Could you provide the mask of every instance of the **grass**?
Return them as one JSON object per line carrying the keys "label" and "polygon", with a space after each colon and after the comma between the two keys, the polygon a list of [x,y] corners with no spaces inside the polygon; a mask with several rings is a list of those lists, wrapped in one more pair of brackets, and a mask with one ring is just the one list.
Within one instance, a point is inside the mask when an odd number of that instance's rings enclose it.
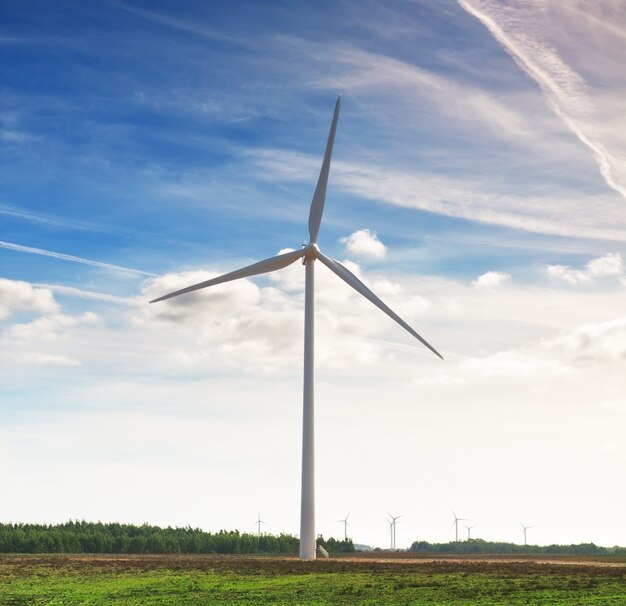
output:
{"label": "grass", "polygon": [[626,606],[626,566],[620,564],[514,561],[441,560],[437,561],[344,559],[310,562],[301,562],[292,558],[271,558],[196,556],[0,556],[0,606],[116,606],[157,605],[188,606],[211,605],[283,605],[287,606],[396,605],[475,605]]}

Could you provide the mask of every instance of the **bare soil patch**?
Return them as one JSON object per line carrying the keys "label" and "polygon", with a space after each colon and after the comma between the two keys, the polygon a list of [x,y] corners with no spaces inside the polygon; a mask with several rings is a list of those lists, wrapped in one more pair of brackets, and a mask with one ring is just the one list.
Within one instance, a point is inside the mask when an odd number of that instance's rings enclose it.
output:
{"label": "bare soil patch", "polygon": [[42,571],[46,569],[73,572],[85,571],[106,573],[162,570],[181,571],[227,571],[248,574],[270,575],[326,573],[395,573],[424,572],[431,574],[468,573],[484,573],[496,575],[562,574],[567,572],[626,578],[626,562],[577,557],[531,558],[497,556],[489,557],[417,557],[404,554],[392,554],[388,556],[360,555],[340,556],[326,560],[302,561],[293,556],[171,555],[125,555],[13,554],[0,556],[0,570],[25,573],[28,569]]}

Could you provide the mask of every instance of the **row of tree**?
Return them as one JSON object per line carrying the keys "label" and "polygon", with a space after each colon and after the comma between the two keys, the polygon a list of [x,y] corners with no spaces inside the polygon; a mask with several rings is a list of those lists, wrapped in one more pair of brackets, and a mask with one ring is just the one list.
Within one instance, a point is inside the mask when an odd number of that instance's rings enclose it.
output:
{"label": "row of tree", "polygon": [[626,547],[604,547],[589,543],[566,545],[549,545],[545,546],[533,545],[522,545],[504,542],[492,542],[479,539],[469,539],[471,540],[446,543],[430,543],[426,541],[416,541],[410,546],[410,551],[425,554],[448,554],[452,553],[465,554],[551,554],[574,555],[626,555]]}
{"label": "row of tree", "polygon": [[[178,528],[163,528],[146,524],[140,526],[127,524],[77,521],[71,521],[57,525],[25,524],[0,524],[0,553],[108,553],[133,554],[165,553],[206,554],[285,554],[298,553],[299,539],[289,534],[274,535],[268,534],[257,535],[238,531],[221,531],[213,533],[190,527]],[[330,553],[355,551],[352,541],[325,540],[321,536],[317,541]]]}
{"label": "row of tree", "polygon": [[[237,530],[212,533],[189,527],[178,528],[112,523],[94,523],[82,521],[70,521],[59,525],[27,524],[0,524],[0,553],[96,553],[145,554],[153,553],[216,554],[296,554],[299,547],[299,538],[286,534],[281,535],[241,533]],[[558,554],[581,555],[626,555],[626,547],[604,547],[589,543],[573,545],[552,545],[544,546],[485,541],[481,539],[446,543],[430,543],[426,541],[414,541],[409,551],[425,554]],[[341,540],[319,537],[317,542],[330,553],[348,553],[356,551],[351,539]]]}

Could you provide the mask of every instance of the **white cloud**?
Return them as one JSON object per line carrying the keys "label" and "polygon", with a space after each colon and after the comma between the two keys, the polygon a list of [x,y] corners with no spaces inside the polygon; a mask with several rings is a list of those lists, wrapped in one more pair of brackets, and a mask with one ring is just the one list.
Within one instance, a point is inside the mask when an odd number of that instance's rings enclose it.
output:
{"label": "white cloud", "polygon": [[345,244],[348,252],[357,256],[361,256],[381,259],[385,257],[388,248],[379,240],[376,234],[368,229],[361,229],[346,237],[341,238],[340,241]]}
{"label": "white cloud", "polygon": [[[235,281],[196,291],[188,294],[145,306],[141,308],[142,313],[145,318],[179,322],[199,323],[208,318],[219,318],[228,315],[230,311],[236,310],[235,314],[251,308],[258,304],[260,299],[260,288],[248,279],[241,279]],[[172,273],[146,281],[142,288],[142,293],[148,301],[159,297],[170,292],[217,277],[222,274],[200,270],[176,273]]]}
{"label": "white cloud", "polygon": [[[250,368],[262,372],[275,372],[283,367],[300,367],[303,321],[303,266],[298,262],[282,270],[258,277],[258,284],[246,278],[150,305],[139,306],[130,316],[137,329],[165,342],[176,343],[167,351],[167,357],[176,365],[187,370],[225,366]],[[338,368],[353,364],[373,364],[386,353],[386,347],[380,347],[379,341],[393,322],[321,264],[316,274],[316,315],[318,364],[320,368]],[[401,285],[388,279],[364,278],[358,264],[344,260],[344,265],[365,282],[409,323],[419,317],[429,305],[425,297],[405,291]],[[171,274],[146,282],[142,290],[146,300],[213,277],[211,272],[197,271]],[[260,286],[265,282],[272,286]]]}
{"label": "white cloud", "polygon": [[600,278],[614,276],[620,276],[623,271],[623,263],[620,253],[608,253],[608,254],[598,258],[590,260],[582,270],[563,265],[547,265],[546,270],[549,276],[574,284],[589,282],[596,278]]}
{"label": "white cloud", "polygon": [[611,253],[599,258],[591,260],[587,265],[587,270],[590,275],[594,277],[616,276],[621,274],[623,267],[621,255],[618,253]]}
{"label": "white cloud", "polygon": [[20,363],[40,365],[61,366],[80,366],[80,361],[66,356],[31,352],[17,353],[13,359]]}
{"label": "white cloud", "polygon": [[550,359],[538,356],[532,347],[527,349],[502,351],[491,355],[478,358],[471,358],[461,363],[461,368],[465,376],[471,376],[475,379],[483,380],[498,377],[505,377],[522,381],[531,379],[535,380],[556,377],[565,377],[576,372],[558,359]]}
{"label": "white cloud", "polygon": [[546,270],[549,276],[560,279],[573,284],[589,281],[590,277],[588,274],[580,270],[575,270],[568,266],[560,265],[550,265],[546,266]]}
{"label": "white cloud", "polygon": [[14,324],[8,328],[5,334],[5,338],[14,341],[30,342],[55,340],[61,338],[68,337],[73,329],[79,326],[88,325],[93,325],[99,321],[98,316],[92,312],[86,312],[77,316],[71,316],[63,314],[54,314],[43,316],[27,323],[20,323]]}
{"label": "white cloud", "polygon": [[33,311],[43,313],[54,313],[58,311],[59,307],[50,289],[39,287],[35,287],[31,284],[26,282],[0,278],[0,318],[6,317],[15,311]]}
{"label": "white cloud", "polygon": [[[586,370],[593,366],[601,367],[607,364],[626,362],[626,317],[613,320],[583,325],[550,339],[545,339],[520,348],[507,349],[485,356],[469,358],[460,362],[459,367],[467,381],[504,377],[520,380],[532,379],[537,380],[565,377],[575,377],[583,368]],[[626,387],[626,378],[621,382]]]}
{"label": "white cloud", "polygon": [[472,284],[478,288],[492,288],[497,287],[511,280],[511,275],[506,273],[494,271],[489,271],[479,276]]}
{"label": "white cloud", "polygon": [[626,317],[597,323],[583,325],[575,330],[544,343],[540,346],[540,350],[545,353],[575,362],[593,363],[612,362],[626,362]]}

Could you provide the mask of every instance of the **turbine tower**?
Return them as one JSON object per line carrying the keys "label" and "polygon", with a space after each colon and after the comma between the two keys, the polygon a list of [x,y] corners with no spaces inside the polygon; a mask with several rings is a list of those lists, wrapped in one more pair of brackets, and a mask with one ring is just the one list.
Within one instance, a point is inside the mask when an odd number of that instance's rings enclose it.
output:
{"label": "turbine tower", "polygon": [[348,521],[349,513],[344,519],[336,520],[336,522],[340,522],[344,524],[344,541],[347,541],[348,537],[347,532],[349,525]]}
{"label": "turbine tower", "polygon": [[467,530],[467,541],[469,542],[471,539],[471,528],[472,530],[475,526],[475,524],[471,526],[469,526],[465,525],[465,526]]}
{"label": "turbine tower", "polygon": [[469,520],[462,518],[458,518],[455,513],[456,512],[452,511],[454,518],[453,524],[451,525],[455,527],[455,541],[458,542],[458,522],[461,521],[469,521]]}
{"label": "turbine tower", "polygon": [[394,548],[394,532],[395,524],[392,518],[390,521],[387,517],[386,519],[389,525],[390,541],[390,549],[393,550]]}
{"label": "turbine tower", "polygon": [[523,542],[524,546],[527,546],[527,530],[533,528],[533,526],[525,526],[524,524],[520,523],[523,529]]}
{"label": "turbine tower", "polygon": [[315,559],[316,551],[314,483],[314,264],[317,259],[345,282],[390,317],[442,360],[441,354],[383,302],[364,284],[343,265],[323,254],[317,243],[325,201],[331,159],[341,102],[341,95],[336,103],[321,169],[311,204],[308,223],[309,241],[302,249],[282,254],[162,296],[150,302],[161,301],[208,287],[238,279],[266,273],[284,268],[302,258],[305,269],[304,356],[303,405],[302,477],[301,492],[300,559]]}

